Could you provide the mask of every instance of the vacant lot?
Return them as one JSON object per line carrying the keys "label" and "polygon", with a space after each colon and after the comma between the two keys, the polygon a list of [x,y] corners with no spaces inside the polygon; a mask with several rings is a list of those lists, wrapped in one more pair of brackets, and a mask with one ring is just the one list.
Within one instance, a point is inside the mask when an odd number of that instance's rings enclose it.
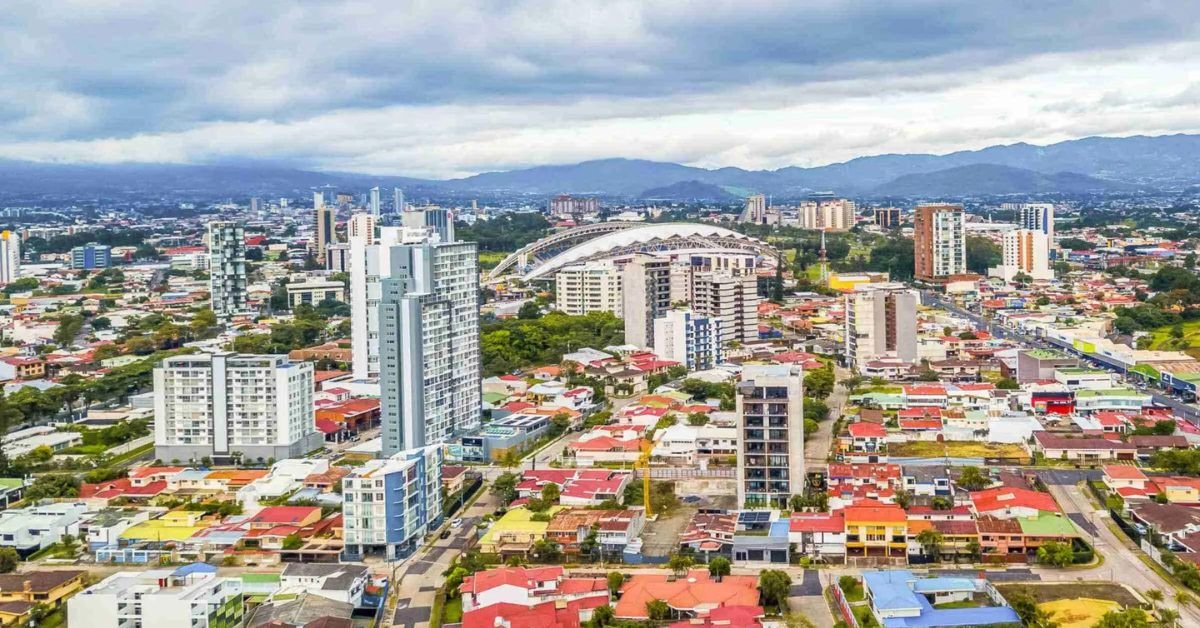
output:
{"label": "vacant lot", "polygon": [[1137,606],[1140,602],[1128,589],[1121,585],[1113,583],[1096,582],[1088,583],[1034,584],[1030,583],[1012,584],[996,584],[997,589],[1006,597],[1013,593],[1022,590],[1033,596],[1036,602],[1040,603],[1079,598],[1088,598],[1114,601],[1123,606]]}
{"label": "vacant lot", "polygon": [[970,441],[950,441],[944,442],[922,441],[914,441],[905,443],[894,443],[888,445],[890,455],[900,457],[915,457],[934,458],[941,457],[964,458],[994,458],[1029,459],[1029,454],[1023,446],[1015,444],[1008,444],[986,443]]}
{"label": "vacant lot", "polygon": [[1150,349],[1157,350],[1174,350],[1183,351],[1194,357],[1200,356],[1200,320],[1181,323],[1178,327],[1182,329],[1182,338],[1175,337],[1174,326],[1168,326],[1157,328],[1152,331]]}

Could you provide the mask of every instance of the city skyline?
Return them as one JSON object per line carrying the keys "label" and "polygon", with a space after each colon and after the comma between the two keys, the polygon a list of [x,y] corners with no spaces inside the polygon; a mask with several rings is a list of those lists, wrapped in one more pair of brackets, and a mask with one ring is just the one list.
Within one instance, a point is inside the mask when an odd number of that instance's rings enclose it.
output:
{"label": "city skyline", "polygon": [[[92,163],[135,162],[203,163],[268,162],[316,169],[442,178],[495,170],[622,156],[708,167],[733,166],[755,169],[821,165],[870,154],[953,151],[1021,141],[1040,144],[1095,135],[1160,134],[1200,130],[1200,116],[1192,106],[1200,84],[1186,81],[1199,44],[1188,5],[1138,6],[1136,21],[1114,3],[1016,7],[1001,3],[931,2],[908,6],[861,6],[841,3],[801,6],[778,2],[716,4],[701,12],[677,2],[611,3],[581,11],[563,2],[477,3],[450,13],[433,6],[292,5],[212,3],[192,7],[110,6],[57,7],[52,2],[17,8],[5,27],[0,76],[28,87],[28,98],[6,104],[0,117],[0,158]],[[429,40],[466,42],[449,52]],[[133,30],[139,37],[113,38],[111,34]]]}

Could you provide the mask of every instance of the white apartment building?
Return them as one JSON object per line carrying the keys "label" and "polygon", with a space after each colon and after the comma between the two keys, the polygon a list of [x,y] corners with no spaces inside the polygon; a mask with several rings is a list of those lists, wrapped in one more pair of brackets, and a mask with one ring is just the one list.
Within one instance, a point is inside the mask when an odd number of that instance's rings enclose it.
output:
{"label": "white apartment building", "polygon": [[154,371],[155,435],[156,458],[166,461],[190,461],[206,457],[225,459],[240,453],[244,460],[298,458],[321,445],[322,438],[315,428],[313,417],[313,363],[293,361],[282,355],[219,354],[177,356],[165,359]]}
{"label": "white apartment building", "polygon": [[[347,234],[348,238],[356,238],[356,237],[373,239],[378,219],[378,214],[372,213],[355,213],[351,217],[347,224]],[[377,188],[372,191],[377,192]]]}
{"label": "white apartment building", "polygon": [[1053,280],[1053,273],[1049,264],[1049,240],[1046,234],[1039,230],[1023,228],[1006,232],[1003,236],[1002,252],[1003,256],[1002,265],[989,270],[989,275],[1001,278],[1008,282],[1012,281],[1021,272],[1034,280]]}
{"label": "white apartment building", "polygon": [[822,200],[810,200],[801,202],[798,209],[798,219],[800,228],[816,230],[837,231],[847,231],[856,224],[856,205],[853,201],[846,199],[824,199]]}
{"label": "white apartment building", "polygon": [[343,521],[344,552],[347,560],[360,560],[367,555],[383,555],[389,560],[407,556],[420,546],[425,536],[439,525],[442,519],[441,482],[443,455],[441,446],[430,446],[397,453],[387,458],[371,460],[343,479]]}
{"label": "white apartment building", "polygon": [[756,224],[765,224],[767,217],[767,200],[764,194],[756,194],[747,197],[743,211],[739,218],[739,222],[748,222]]}
{"label": "white apartment building", "polygon": [[603,260],[564,267],[555,274],[555,287],[556,309],[570,315],[582,315],[597,311],[610,312],[619,318],[623,316],[622,272],[612,260]]}
{"label": "white apartment building", "polygon": [[652,457],[675,464],[694,465],[709,458],[733,456],[738,452],[737,427],[720,427],[712,425],[694,426],[678,423],[663,430],[661,434],[656,434],[656,442],[652,451]]}
{"label": "white apartment building", "polygon": [[341,281],[314,280],[301,283],[290,283],[285,286],[290,306],[294,308],[300,304],[317,305],[323,301],[330,300],[342,302],[346,302],[346,287]]}
{"label": "white apartment building", "polygon": [[622,310],[624,314],[625,343],[641,348],[652,348],[654,344],[654,319],[660,316],[671,307],[671,273],[669,260],[648,255],[636,255],[624,266],[622,279],[623,293]]}
{"label": "white apartment building", "polygon": [[243,598],[240,578],[217,577],[214,570],[198,569],[191,565],[180,568],[117,572],[67,600],[67,625],[100,628],[232,628],[243,624]]}
{"label": "white apartment building", "polygon": [[713,368],[722,361],[725,338],[723,320],[700,315],[687,310],[670,310],[662,317],[654,319],[654,352],[660,359],[674,361],[686,365],[689,371],[706,370]]}
{"label": "white apartment building", "polygon": [[0,285],[11,283],[17,279],[20,271],[21,247],[20,237],[16,232],[5,230],[0,233]]}
{"label": "white apartment building", "polygon": [[693,272],[691,306],[695,312],[720,322],[726,342],[755,342],[758,338],[758,306],[761,299],[757,293],[757,277],[751,274],[736,275],[721,271]]}
{"label": "white apartment building", "polygon": [[799,366],[776,365],[745,365],[736,392],[736,408],[740,421],[738,432],[737,500],[739,506],[772,506],[786,508],[791,495],[803,494],[806,480],[805,469],[803,423],[803,371]]}
{"label": "white apartment building", "polygon": [[895,358],[907,364],[915,363],[919,358],[916,308],[920,300],[918,292],[906,288],[903,284],[889,283],[885,284],[866,284],[857,286],[854,292],[846,295],[845,339],[846,355],[852,369],[862,372],[866,363],[883,358]]}
{"label": "white apartment building", "polygon": [[1024,203],[1020,204],[1005,204],[1001,206],[1006,209],[1015,209],[1019,211],[1018,222],[1021,228],[1042,232],[1046,237],[1050,247],[1053,247],[1055,231],[1054,226],[1055,220],[1054,216],[1055,206],[1050,203]]}
{"label": "white apartment building", "polygon": [[244,228],[238,223],[231,221],[215,221],[208,224],[208,238],[211,306],[218,318],[225,318],[248,311],[247,290],[246,249]]}

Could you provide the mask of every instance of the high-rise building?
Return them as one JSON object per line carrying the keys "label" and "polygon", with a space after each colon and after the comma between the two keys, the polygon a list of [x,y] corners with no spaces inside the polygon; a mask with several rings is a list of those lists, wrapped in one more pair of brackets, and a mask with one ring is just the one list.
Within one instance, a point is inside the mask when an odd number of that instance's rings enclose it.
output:
{"label": "high-rise building", "polygon": [[915,363],[918,358],[918,345],[916,312],[920,294],[897,283],[861,284],[845,297],[845,353],[852,369],[861,371],[865,363],[884,357],[896,358],[908,363]]}
{"label": "high-rise building", "polygon": [[442,242],[455,242],[454,223],[454,215],[451,210],[434,206],[427,206],[418,208],[411,207],[404,212],[401,219],[403,226],[412,229],[425,229],[437,234]]}
{"label": "high-rise building", "polygon": [[335,207],[326,203],[321,192],[315,192],[314,196],[315,232],[314,253],[318,262],[323,265],[326,259],[326,247],[335,242]]}
{"label": "high-rise building", "polygon": [[902,221],[902,213],[900,208],[896,207],[878,207],[873,209],[873,223],[878,226],[885,229],[890,229],[898,227]]}
{"label": "high-rise building", "polygon": [[92,242],[85,245],[74,247],[71,251],[71,268],[77,270],[87,270],[108,268],[111,264],[111,247]]}
{"label": "high-rise building", "polygon": [[205,457],[226,460],[240,456],[242,460],[298,458],[321,445],[322,439],[313,422],[314,370],[311,362],[293,361],[283,355],[254,355],[219,353],[177,356],[165,359],[154,371],[155,433],[155,456],[162,460],[197,461]]}
{"label": "high-rise building", "polygon": [[622,309],[624,316],[625,342],[640,348],[654,348],[654,319],[666,312],[671,306],[670,294],[670,262],[666,259],[645,255],[636,255],[623,267],[622,278],[623,294]]}
{"label": "high-rise building", "polygon": [[747,197],[743,211],[739,218],[739,222],[746,223],[761,224],[765,224],[767,212],[767,201],[765,195],[761,194],[756,194]]}
{"label": "high-rise building", "polygon": [[211,306],[218,318],[226,318],[248,311],[246,255],[244,227],[239,223],[231,221],[215,221],[208,224],[209,263]]}
{"label": "high-rise building", "polygon": [[0,233],[0,286],[13,282],[18,278],[20,270],[21,249],[20,236],[15,232],[5,230]]}
{"label": "high-rise building", "polygon": [[377,186],[370,189],[369,192],[368,202],[369,214],[373,217],[378,218],[381,214],[381,189]]}
{"label": "high-rise building", "polygon": [[1019,219],[1018,223],[1022,228],[1041,232],[1046,236],[1049,246],[1053,249],[1055,232],[1054,227],[1054,205],[1049,203],[1025,203],[1019,205]]}
{"label": "high-rise building", "polygon": [[405,209],[404,191],[400,188],[393,188],[393,213],[400,215]]}
{"label": "high-rise building", "polygon": [[687,310],[671,310],[661,317],[654,319],[654,352],[660,359],[674,361],[686,365],[690,371],[711,369],[723,360],[723,348],[726,341],[723,332],[723,320],[700,315]]}
{"label": "high-rise building", "polygon": [[761,300],[757,288],[757,277],[752,274],[736,274],[718,270],[714,271],[694,271],[691,276],[692,296],[689,303],[696,313],[721,321],[725,340],[745,343],[758,340],[758,306]]}
{"label": "high-rise building", "polygon": [[67,625],[100,628],[232,628],[243,625],[245,608],[241,577],[221,577],[209,570],[172,567],[139,571],[122,571],[112,574],[68,599],[66,603]]}
{"label": "high-rise building", "polygon": [[347,238],[354,238],[358,237],[363,238],[374,239],[374,235],[377,222],[377,216],[369,213],[357,213],[352,215],[347,225]]}
{"label": "high-rise building", "polygon": [[822,199],[820,200],[809,200],[801,202],[798,211],[799,226],[805,229],[834,231],[847,231],[856,224],[856,203],[847,199]]}
{"label": "high-rise building", "polygon": [[596,214],[599,210],[599,201],[595,198],[576,198],[569,195],[559,195],[552,198],[549,203],[549,214],[553,216],[570,216],[578,214]]}
{"label": "high-rise building", "polygon": [[[481,384],[481,361],[479,343],[477,250],[475,243],[443,242],[427,232],[417,232],[420,240],[408,241],[388,227],[381,231],[381,243],[366,252],[367,264],[377,268],[378,285],[355,286],[354,274],[368,271],[355,260],[352,264],[352,336],[356,374],[378,377],[381,393],[384,456],[405,450],[443,442],[456,433],[472,429],[480,424]],[[375,317],[359,316],[358,312],[371,301],[369,292],[378,290]],[[359,346],[366,360],[360,362]],[[372,365],[372,349],[378,360]],[[355,295],[356,287],[367,290]],[[368,342],[357,342],[362,335]]]}
{"label": "high-rise building", "polygon": [[368,461],[342,480],[344,553],[347,560],[359,560],[368,555],[381,555],[390,560],[406,557],[420,546],[425,536],[436,529],[443,518],[441,494],[442,450],[441,446],[431,446],[396,453],[388,458]]}
{"label": "high-rise building", "polygon": [[582,315],[594,312],[609,312],[618,317],[623,317],[622,270],[611,260],[602,260],[566,266],[555,274],[555,291],[556,309],[569,315]]}
{"label": "high-rise building", "polygon": [[261,208],[261,199],[258,197],[252,197],[250,200],[250,209],[251,213],[257,213]]}
{"label": "high-rise building", "polygon": [[961,205],[939,204],[922,204],[917,206],[914,212],[914,251],[915,277],[919,280],[935,282],[945,281],[949,277],[966,273],[966,244],[963,209]]}
{"label": "high-rise building", "polygon": [[737,501],[739,507],[770,506],[785,509],[791,496],[803,494],[805,489],[805,470],[803,422],[803,371],[799,366],[777,365],[746,365],[736,389],[736,409],[741,423],[738,430]]}
{"label": "high-rise building", "polygon": [[325,269],[335,273],[344,272],[349,272],[350,266],[350,245],[345,243],[327,245],[326,250],[326,254]]}
{"label": "high-rise building", "polygon": [[1011,282],[1019,274],[1025,274],[1033,280],[1053,280],[1053,273],[1049,264],[1049,238],[1043,231],[1023,228],[1004,232],[1002,250],[1003,258],[1002,265],[991,269],[989,274]]}

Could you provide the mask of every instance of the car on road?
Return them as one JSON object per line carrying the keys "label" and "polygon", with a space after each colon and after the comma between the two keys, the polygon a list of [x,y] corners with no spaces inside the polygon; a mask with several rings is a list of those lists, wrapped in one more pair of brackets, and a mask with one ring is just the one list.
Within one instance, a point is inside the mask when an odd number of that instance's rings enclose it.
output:
{"label": "car on road", "polygon": [[463,521],[461,518],[456,518],[451,521],[451,524],[450,524],[452,528],[458,528],[462,525]]}
{"label": "car on road", "polygon": [[451,534],[451,530],[449,529],[445,529],[441,532],[440,537],[440,539],[445,539],[449,538]]}

